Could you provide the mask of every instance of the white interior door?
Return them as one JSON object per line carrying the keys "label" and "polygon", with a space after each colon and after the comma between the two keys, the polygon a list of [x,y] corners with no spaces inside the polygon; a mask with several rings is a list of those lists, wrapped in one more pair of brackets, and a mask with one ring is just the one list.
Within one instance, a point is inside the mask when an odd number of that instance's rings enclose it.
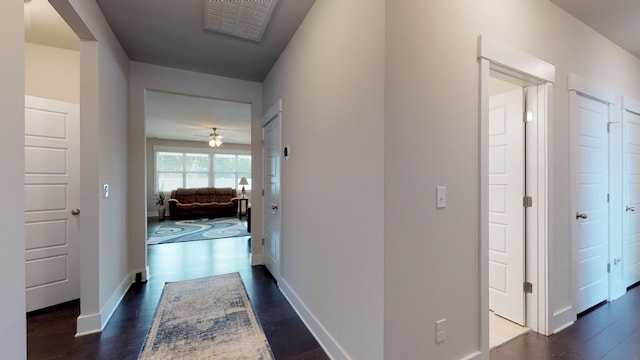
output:
{"label": "white interior door", "polygon": [[625,211],[623,219],[623,272],[625,287],[632,285],[640,280],[640,114],[625,109],[623,115],[624,133],[623,137],[624,141],[623,149],[624,165],[624,179],[623,184]]}
{"label": "white interior door", "polygon": [[79,203],[79,105],[26,96],[25,101],[25,242],[26,294],[27,312],[80,298],[78,249],[79,229],[79,217],[72,215],[72,211]]}
{"label": "white interior door", "polygon": [[608,252],[608,205],[607,201],[608,185],[608,143],[607,124],[609,120],[608,104],[596,100],[571,91],[570,96],[571,150],[572,238],[574,259],[574,288],[576,312],[579,313],[607,299],[608,295],[608,278],[607,274]]}
{"label": "white interior door", "polygon": [[263,227],[264,244],[263,247],[263,254],[265,265],[277,281],[279,281],[280,273],[280,227],[281,221],[280,210],[280,135],[281,113],[279,111],[272,117],[271,117],[263,128],[263,165],[264,179],[263,190],[264,188],[263,211],[264,216]]}
{"label": "white interior door", "polygon": [[524,239],[525,235],[523,197],[525,193],[524,171],[525,167],[523,110],[523,89],[517,89],[490,97],[489,151],[489,307],[497,314],[521,325],[525,325],[525,295],[523,290],[525,265]]}

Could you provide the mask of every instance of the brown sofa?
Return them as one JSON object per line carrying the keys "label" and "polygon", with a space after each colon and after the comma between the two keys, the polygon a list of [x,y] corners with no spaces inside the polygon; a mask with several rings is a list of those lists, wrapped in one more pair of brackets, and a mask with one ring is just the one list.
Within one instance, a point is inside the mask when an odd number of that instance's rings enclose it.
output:
{"label": "brown sofa", "polygon": [[235,188],[223,188],[205,187],[203,188],[180,188],[172,191],[168,201],[171,220],[184,219],[227,217],[236,216],[238,209],[237,193]]}

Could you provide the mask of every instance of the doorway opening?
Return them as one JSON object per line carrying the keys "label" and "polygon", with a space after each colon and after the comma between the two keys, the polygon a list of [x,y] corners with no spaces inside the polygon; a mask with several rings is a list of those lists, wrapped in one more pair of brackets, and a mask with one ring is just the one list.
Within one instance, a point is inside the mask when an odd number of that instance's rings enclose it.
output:
{"label": "doorway opening", "polygon": [[[547,272],[548,166],[547,162],[548,144],[547,124],[550,110],[550,101],[555,72],[555,66],[481,35],[479,41],[480,88],[479,140],[480,166],[479,182],[480,188],[479,210],[480,250],[479,256],[480,278],[480,337],[481,351],[488,354],[490,346],[490,313],[490,280],[495,288],[497,281],[489,276],[501,273],[494,271],[502,266],[500,282],[505,285],[510,272],[502,265],[496,265],[496,258],[490,270],[490,232],[496,234],[497,226],[490,230],[491,190],[490,172],[496,170],[490,159],[499,155],[495,150],[492,156],[490,133],[496,130],[491,123],[491,77],[500,80],[502,85],[506,85],[505,92],[522,91],[520,107],[526,102],[527,112],[521,111],[520,124],[526,122],[526,132],[522,129],[521,135],[515,135],[520,141],[521,154],[514,157],[515,170],[521,178],[519,186],[523,191],[515,191],[513,197],[519,209],[515,217],[521,221],[521,229],[513,230],[521,236],[516,236],[523,250],[514,256],[520,260],[517,266],[521,275],[513,276],[513,284],[509,292],[517,295],[518,321],[532,330],[544,334],[548,334],[547,303]],[[492,246],[496,248],[500,242],[494,237]],[[506,243],[506,237],[502,237],[503,248]]]}
{"label": "doorway opening", "polygon": [[[234,245],[228,249],[229,254],[236,253],[238,244],[244,244],[248,265],[250,248],[249,206],[252,194],[251,149],[251,104],[154,90],[145,90],[147,209],[147,247],[153,247],[178,243],[202,241],[214,242],[226,239],[235,239]],[[225,252],[225,246],[208,246],[207,248]],[[190,258],[183,258],[184,263],[188,265]],[[227,256],[226,252],[215,256]],[[177,264],[174,259],[167,262]]]}
{"label": "doorway opening", "polygon": [[526,110],[526,87],[518,80],[493,71],[491,75],[490,89],[489,158],[489,282],[490,337],[490,349],[529,331],[526,325],[526,306],[524,289],[525,277],[525,252],[526,236],[525,232],[526,214],[525,190],[526,182],[526,145],[525,136],[527,124]]}

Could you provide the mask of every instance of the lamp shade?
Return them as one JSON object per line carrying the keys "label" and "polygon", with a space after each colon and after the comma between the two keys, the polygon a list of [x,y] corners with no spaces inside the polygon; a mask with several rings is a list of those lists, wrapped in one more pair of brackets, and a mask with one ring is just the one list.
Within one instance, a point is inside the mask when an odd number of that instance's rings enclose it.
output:
{"label": "lamp shade", "polygon": [[242,177],[239,183],[239,185],[249,185],[248,181],[246,177]]}

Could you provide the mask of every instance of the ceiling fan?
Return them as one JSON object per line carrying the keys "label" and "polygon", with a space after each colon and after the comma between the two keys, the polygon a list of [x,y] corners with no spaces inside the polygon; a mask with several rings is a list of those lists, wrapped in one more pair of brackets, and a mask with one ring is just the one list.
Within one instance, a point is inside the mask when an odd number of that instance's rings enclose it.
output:
{"label": "ceiling fan", "polygon": [[209,141],[208,143],[210,147],[216,148],[220,147],[223,143],[222,139],[224,138],[224,137],[216,132],[217,128],[213,127],[215,128],[212,128],[213,132],[209,135]]}

